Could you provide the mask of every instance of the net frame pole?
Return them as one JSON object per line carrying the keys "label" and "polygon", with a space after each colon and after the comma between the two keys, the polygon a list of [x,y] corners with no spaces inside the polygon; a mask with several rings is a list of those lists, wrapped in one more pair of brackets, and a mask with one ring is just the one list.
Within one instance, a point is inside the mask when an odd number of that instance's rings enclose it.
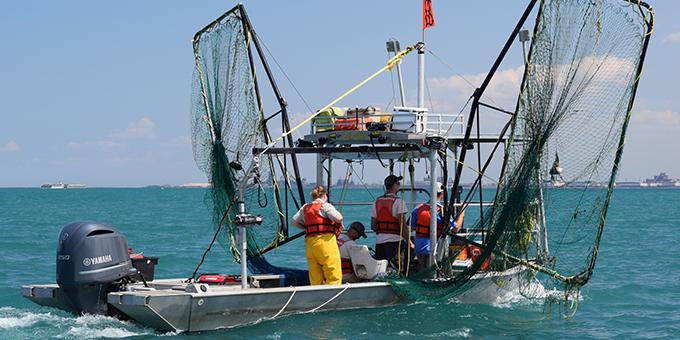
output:
{"label": "net frame pole", "polygon": [[[520,86],[520,92],[517,98],[515,109],[510,121],[511,124],[510,131],[515,131],[516,119],[517,113],[519,110],[522,94],[521,92],[524,88],[529,70],[530,65],[528,63],[528,59],[526,59],[525,67]],[[504,145],[504,158],[501,166],[499,183],[502,183],[505,176],[505,171],[509,157],[509,147],[514,143],[514,134],[511,133],[508,140],[507,139]],[[541,1],[537,14],[532,35],[532,39],[529,47],[528,56],[529,58],[531,56],[534,48],[533,39],[536,36],[539,29],[539,24],[544,8],[544,1]],[[493,216],[495,211],[495,206],[491,206],[491,216]],[[498,198],[499,191],[497,189],[495,200]]]}
{"label": "net frame pole", "polygon": [[[473,101],[468,118],[464,138],[461,144],[462,147],[458,163],[455,170],[454,181],[448,207],[445,209],[444,220],[448,222],[454,207],[454,194],[458,189],[467,151],[467,145],[470,139],[476,112],[478,110],[480,99],[507,53],[514,42],[526,20],[536,4],[537,0],[531,0],[506,42],[480,87],[476,89],[473,95]],[[490,252],[485,250],[485,256],[489,256]],[[518,114],[514,111],[513,118]]]}
{"label": "net frame pole", "polygon": [[[480,122],[481,118],[480,113],[479,106],[477,106],[476,115],[476,127],[477,141],[476,145],[477,153],[477,164],[478,168],[477,170],[479,174],[483,174],[481,156],[481,143],[479,140],[481,134],[480,127]],[[484,214],[484,210],[483,204],[479,205],[481,233],[482,242],[483,244],[486,237],[485,233]],[[478,175],[478,196],[479,202],[483,202],[483,177]],[[491,154],[488,159],[492,158],[494,154]]]}
{"label": "net frame pole", "polygon": [[[288,116],[287,107],[288,106],[280,91],[272,72],[266,59],[258,38],[257,34],[253,28],[248,16],[243,5],[239,4],[239,9],[243,19],[253,37],[253,42],[266,74],[272,88],[274,92],[281,110],[284,133],[290,131],[290,121]],[[305,197],[300,174],[297,158],[295,154],[290,155],[293,166],[301,206],[305,204]],[[287,139],[290,146],[294,145],[291,134],[287,134]],[[284,162],[286,161],[284,155]]]}
{"label": "net frame pole", "polygon": [[[253,58],[253,54],[251,48],[251,42],[256,41],[254,32],[249,24],[245,15],[245,9],[240,3],[238,6],[241,15],[240,19],[244,29],[243,33],[244,35],[249,64],[259,112],[261,120],[265,120],[262,100],[256,73],[256,66]],[[278,210],[280,210],[282,206],[280,189],[278,185],[276,185],[277,179],[275,178],[271,178],[274,184],[274,194]],[[288,218],[279,213],[279,222],[286,236],[288,232]],[[265,141],[269,142],[271,139],[267,124],[262,124],[262,131]],[[272,170],[272,174],[274,174],[274,165],[269,157],[269,165]],[[260,54],[260,58],[263,64],[266,63]],[[287,191],[283,191],[287,198]],[[287,211],[287,203],[286,205],[286,213]]]}

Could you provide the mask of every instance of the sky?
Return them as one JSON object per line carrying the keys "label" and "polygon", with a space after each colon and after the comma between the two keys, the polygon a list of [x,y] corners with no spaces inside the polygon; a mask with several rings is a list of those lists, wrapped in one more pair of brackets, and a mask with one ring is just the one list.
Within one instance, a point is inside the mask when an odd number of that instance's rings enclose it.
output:
{"label": "sky", "polygon": [[[34,187],[53,182],[82,183],[92,187],[117,187],[206,182],[206,177],[194,163],[191,143],[190,102],[193,66],[191,39],[194,33],[236,4],[224,1],[73,1],[63,2],[26,0],[0,3],[0,40],[4,44],[0,56],[0,187]],[[252,1],[244,2],[256,31],[273,57],[269,58],[294,121],[299,121],[384,65],[387,56],[385,40],[396,37],[404,47],[420,40],[420,1]],[[457,113],[474,88],[480,83],[529,1],[499,0],[466,2],[433,0],[437,26],[427,30],[427,63],[428,103],[439,111]],[[642,180],[664,171],[674,178],[680,178],[680,152],[677,148],[680,131],[680,102],[678,95],[680,44],[680,2],[666,0],[650,1],[656,13],[656,25],[643,72],[618,180]],[[521,44],[515,43],[488,93],[496,104],[512,109],[522,74]],[[342,103],[346,106],[388,106],[395,99],[389,72],[384,74]],[[403,64],[407,102],[415,103],[416,54]],[[379,182],[384,173],[370,170],[366,181]],[[315,178],[309,166],[303,169],[303,177]],[[303,127],[297,137],[309,130]]]}

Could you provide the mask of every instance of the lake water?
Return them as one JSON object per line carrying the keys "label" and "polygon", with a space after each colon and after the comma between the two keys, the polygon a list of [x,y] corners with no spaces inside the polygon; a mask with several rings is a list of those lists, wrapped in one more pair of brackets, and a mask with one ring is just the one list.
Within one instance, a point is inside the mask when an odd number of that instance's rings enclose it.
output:
{"label": "lake water", "polygon": [[[595,274],[590,283],[583,289],[578,311],[572,318],[566,319],[558,312],[547,312],[543,304],[517,296],[491,305],[466,305],[453,302],[439,303],[420,303],[381,308],[289,316],[247,327],[194,334],[179,334],[181,338],[288,339],[313,338],[346,338],[350,339],[471,337],[481,338],[680,338],[680,201],[680,190],[646,189],[620,190],[614,192]],[[148,255],[161,257],[155,277],[189,277],[213,235],[202,189],[162,189],[157,188],[119,189],[89,188],[77,190],[0,189],[0,339],[35,339],[54,338],[73,339],[130,337],[136,339],[175,336],[111,318],[95,316],[76,317],[61,311],[35,305],[21,296],[19,288],[22,284],[54,282],[56,242],[61,226],[73,220],[95,220],[114,226],[125,234],[131,247]],[[218,248],[213,251],[203,266],[201,272],[238,272],[238,267],[224,251]],[[276,253],[276,264],[305,268],[304,249],[302,243],[293,243]],[[346,210],[346,218],[352,218],[353,210]]]}

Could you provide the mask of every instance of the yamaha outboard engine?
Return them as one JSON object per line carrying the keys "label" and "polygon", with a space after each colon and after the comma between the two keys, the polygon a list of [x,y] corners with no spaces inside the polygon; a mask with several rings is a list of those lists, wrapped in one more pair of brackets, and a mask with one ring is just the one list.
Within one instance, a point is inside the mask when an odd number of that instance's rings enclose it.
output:
{"label": "yamaha outboard engine", "polygon": [[93,222],[74,222],[64,226],[60,234],[57,251],[57,282],[69,306],[73,312],[80,314],[86,313],[93,314],[109,314],[107,306],[107,293],[121,289],[121,280],[136,272],[132,267],[125,236],[114,228]]}

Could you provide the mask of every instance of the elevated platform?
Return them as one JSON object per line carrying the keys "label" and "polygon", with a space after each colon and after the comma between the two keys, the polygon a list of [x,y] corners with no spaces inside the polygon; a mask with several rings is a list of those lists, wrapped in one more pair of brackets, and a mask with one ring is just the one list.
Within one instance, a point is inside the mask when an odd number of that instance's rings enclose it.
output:
{"label": "elevated platform", "polygon": [[[426,158],[431,150],[431,141],[438,143],[444,142],[449,149],[454,150],[463,143],[464,136],[457,136],[451,139],[443,140],[439,136],[422,133],[414,133],[390,131],[367,131],[350,130],[346,131],[330,131],[307,135],[302,139],[308,145],[291,147],[252,148],[253,154],[320,154],[335,158],[351,160],[372,159],[393,159]],[[506,138],[496,135],[486,135],[469,139],[469,144],[486,143],[506,142]]]}
{"label": "elevated platform", "polygon": [[[323,146],[350,145],[371,145],[396,144],[400,145],[409,144],[420,144],[429,138],[442,138],[439,134],[391,131],[370,131],[348,130],[322,132],[306,135],[302,139],[307,142],[310,142],[316,145]],[[505,142],[507,138],[496,135],[470,136],[469,143],[494,143],[498,141]],[[445,137],[449,144],[454,144],[459,145],[464,139],[464,134],[457,134]]]}

